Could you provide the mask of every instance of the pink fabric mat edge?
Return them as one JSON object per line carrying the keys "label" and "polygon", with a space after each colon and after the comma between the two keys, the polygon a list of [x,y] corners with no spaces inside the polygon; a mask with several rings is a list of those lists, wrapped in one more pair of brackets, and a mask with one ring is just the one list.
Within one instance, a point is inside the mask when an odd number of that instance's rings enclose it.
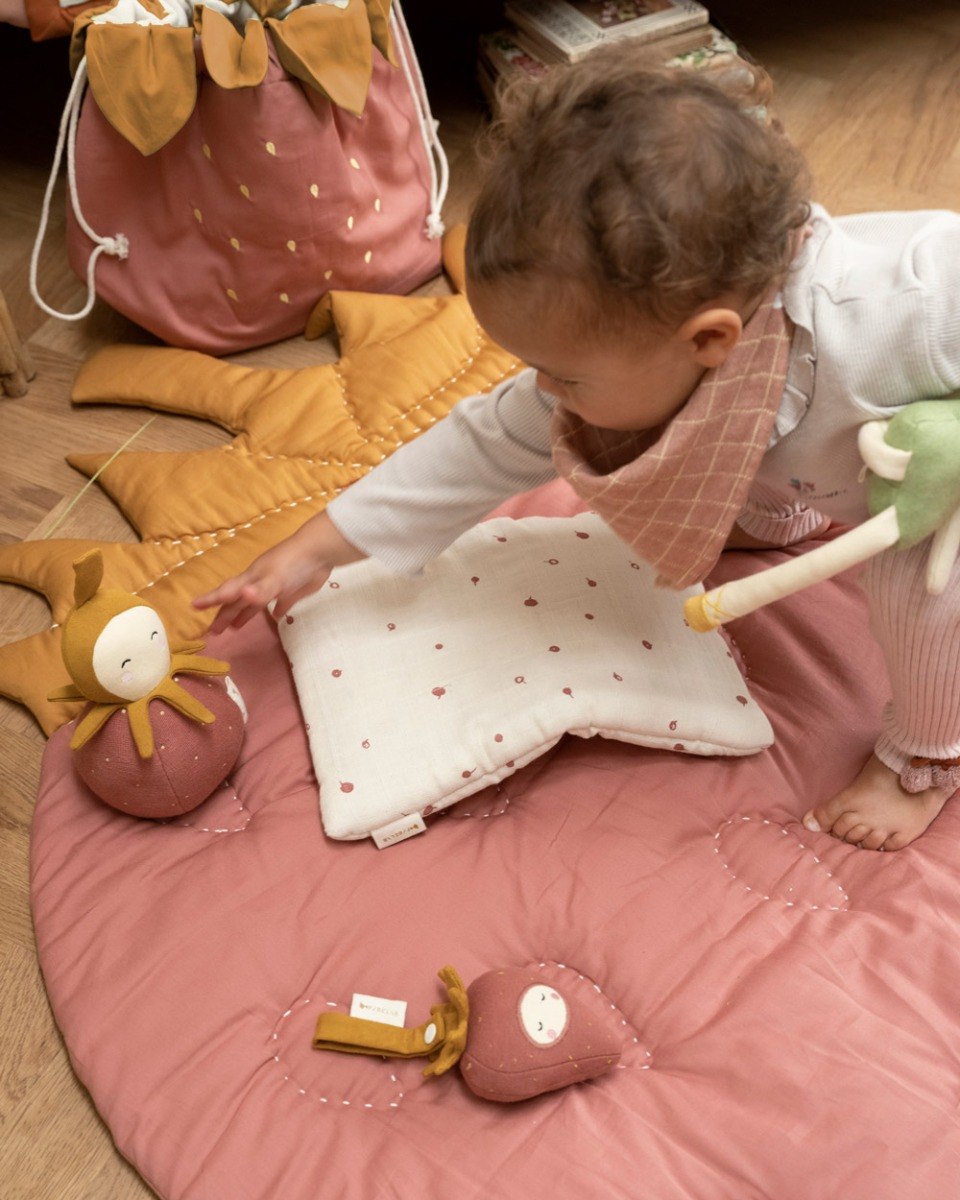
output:
{"label": "pink fabric mat edge", "polygon": [[[227,658],[252,711],[246,746],[230,785],[194,814],[164,828],[123,817],[91,801],[72,779],[66,729],[50,739],[33,830],[33,900],[39,952],[53,1009],[78,1072],[121,1149],[166,1200],[336,1200],[611,1197],[913,1200],[952,1194],[960,1168],[956,1118],[960,908],[955,849],[960,821],[950,805],[920,844],[896,855],[874,855],[804,832],[797,821],[805,806],[851,777],[871,745],[883,678],[854,584],[843,579],[740,621],[735,633],[754,697],[767,709],[778,738],[772,750],[746,760],[698,760],[606,742],[571,739],[503,785],[454,808],[422,836],[386,851],[323,839],[306,744],[288,672],[268,622],[209,642],[208,652]],[[476,1101],[453,1075],[425,1084],[418,1063],[390,1064],[311,1052],[309,1034],[320,1007],[347,1004],[353,990],[407,999],[411,1025],[441,998],[433,972],[448,960],[468,979],[494,966],[536,962],[607,999],[626,1033],[623,1069],[592,1083],[509,1108]],[[571,497],[555,485],[509,511],[569,513]],[[718,573],[726,578],[783,555],[726,555]]]}

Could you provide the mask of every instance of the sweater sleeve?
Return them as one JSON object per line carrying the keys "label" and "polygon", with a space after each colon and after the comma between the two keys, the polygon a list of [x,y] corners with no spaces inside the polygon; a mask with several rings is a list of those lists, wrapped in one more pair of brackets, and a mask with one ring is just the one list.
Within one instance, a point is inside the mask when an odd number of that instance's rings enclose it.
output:
{"label": "sweater sleeve", "polygon": [[826,519],[820,512],[806,506],[800,501],[785,497],[773,488],[755,481],[751,488],[744,508],[737,520],[736,525],[749,535],[771,546],[784,547],[805,539],[822,527]]}
{"label": "sweater sleeve", "polygon": [[407,443],[331,503],[326,511],[336,527],[351,544],[401,574],[417,575],[427,563],[506,498],[546,482],[556,476],[551,454],[550,427],[554,400],[535,386],[535,372],[527,369],[487,394],[472,396],[455,405],[448,416],[412,442]]}
{"label": "sweater sleeve", "polygon": [[960,293],[960,223],[954,214],[948,214],[939,220],[932,222],[929,235],[918,240],[913,252],[913,266],[923,289],[926,321],[927,351],[933,374],[940,383],[939,395],[951,395],[960,390],[960,305],[957,298]]}

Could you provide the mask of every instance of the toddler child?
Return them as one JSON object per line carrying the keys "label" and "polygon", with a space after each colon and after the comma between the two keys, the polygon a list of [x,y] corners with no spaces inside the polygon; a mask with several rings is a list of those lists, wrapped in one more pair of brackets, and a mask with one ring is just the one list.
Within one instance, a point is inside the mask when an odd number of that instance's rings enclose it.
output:
{"label": "toddler child", "polygon": [[[499,143],[471,219],[466,248],[468,297],[487,334],[530,366],[489,393],[462,400],[445,420],[401,449],[243,573],[195,602],[199,608],[222,605],[212,630],[241,625],[274,598],[277,616],[325,582],[331,568],[372,554],[400,572],[414,573],[505,498],[561,475],[670,585],[681,587],[702,579],[726,544],[787,545],[809,536],[829,519],[855,524],[868,516],[857,443],[858,426],[918,400],[945,397],[960,387],[960,216],[942,212],[869,214],[837,220],[807,201],[809,179],[798,151],[701,76],[644,68],[628,43],[600,49],[566,71],[557,71],[505,108]],[[870,849],[899,849],[924,831],[960,781],[960,571],[940,597],[923,590],[924,544],[913,550],[885,552],[863,572],[875,632],[885,650],[893,692],[874,753],[853,783],[803,817],[805,825]]]}

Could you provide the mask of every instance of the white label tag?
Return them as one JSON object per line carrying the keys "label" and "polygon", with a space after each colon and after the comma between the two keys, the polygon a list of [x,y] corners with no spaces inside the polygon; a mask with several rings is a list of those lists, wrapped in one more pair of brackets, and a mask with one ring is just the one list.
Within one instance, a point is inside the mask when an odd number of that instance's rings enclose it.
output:
{"label": "white label tag", "polygon": [[416,835],[425,831],[427,827],[420,814],[413,814],[383,826],[371,831],[371,835],[377,847],[381,849]]}
{"label": "white label tag", "polygon": [[350,1013],[352,1017],[389,1024],[402,1028],[404,1027],[407,1005],[405,1001],[393,1000],[357,993],[353,995]]}

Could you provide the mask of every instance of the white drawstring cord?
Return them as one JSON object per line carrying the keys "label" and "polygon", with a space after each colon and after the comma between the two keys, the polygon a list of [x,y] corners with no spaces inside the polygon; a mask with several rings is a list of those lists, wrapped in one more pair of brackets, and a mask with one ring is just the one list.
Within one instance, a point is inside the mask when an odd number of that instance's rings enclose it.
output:
{"label": "white drawstring cord", "polygon": [[[86,81],[86,61],[81,59],[62,116],[53,164],[44,199],[39,227],[31,256],[29,280],[31,296],[39,307],[49,315],[65,320],[79,320],[90,314],[96,299],[94,276],[97,258],[104,253],[125,260],[129,252],[129,243],[125,234],[119,233],[112,237],[101,237],[96,234],[84,217],[80,208],[76,180],[76,137],[84,85]],[[49,306],[39,295],[38,280],[39,258],[49,219],[51,202],[65,143],[67,147],[67,175],[73,211],[80,228],[95,245],[87,263],[87,302],[79,312],[63,313]]]}
{"label": "white drawstring cord", "polygon": [[427,236],[432,239],[441,237],[445,231],[441,213],[449,185],[449,164],[438,136],[438,123],[433,119],[426,88],[402,9],[400,0],[393,0],[391,7],[391,23],[403,70],[417,111],[419,127],[425,150],[430,174],[430,210],[427,217],[426,230]]}

